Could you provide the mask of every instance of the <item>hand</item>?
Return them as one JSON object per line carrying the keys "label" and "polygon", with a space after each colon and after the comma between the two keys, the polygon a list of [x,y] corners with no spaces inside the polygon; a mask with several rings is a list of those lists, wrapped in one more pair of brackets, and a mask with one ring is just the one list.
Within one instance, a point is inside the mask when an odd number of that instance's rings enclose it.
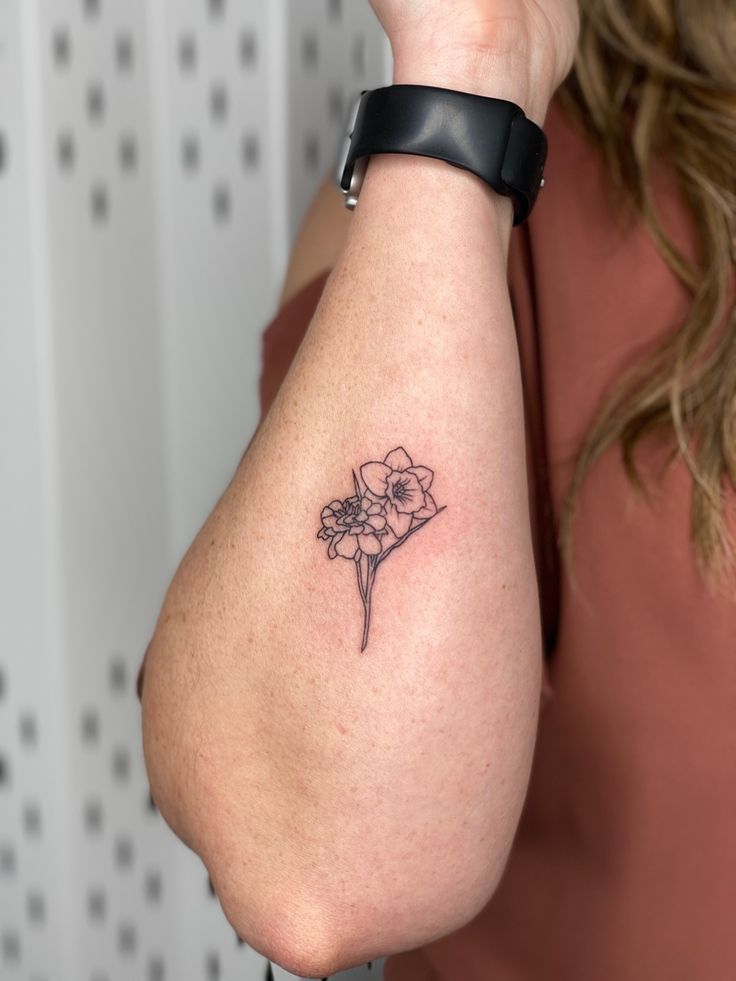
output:
{"label": "hand", "polygon": [[389,37],[394,57],[394,82],[436,85],[510,100],[519,103],[530,118],[542,125],[550,98],[571,68],[578,37],[579,24],[577,0],[369,0]]}

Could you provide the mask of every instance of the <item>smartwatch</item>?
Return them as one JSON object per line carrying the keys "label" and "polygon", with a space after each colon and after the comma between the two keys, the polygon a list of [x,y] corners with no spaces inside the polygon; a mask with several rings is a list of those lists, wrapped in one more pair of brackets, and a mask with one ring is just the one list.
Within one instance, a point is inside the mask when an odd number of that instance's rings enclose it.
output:
{"label": "smartwatch", "polygon": [[547,153],[547,140],[542,129],[526,117],[521,107],[512,102],[438,87],[405,84],[362,91],[353,108],[344,145],[340,156],[336,178],[343,192],[346,207],[355,209],[370,155],[377,153],[405,153],[436,158],[470,171],[486,182],[495,192],[513,199],[514,225],[520,224],[529,216],[544,181],[543,171]]}

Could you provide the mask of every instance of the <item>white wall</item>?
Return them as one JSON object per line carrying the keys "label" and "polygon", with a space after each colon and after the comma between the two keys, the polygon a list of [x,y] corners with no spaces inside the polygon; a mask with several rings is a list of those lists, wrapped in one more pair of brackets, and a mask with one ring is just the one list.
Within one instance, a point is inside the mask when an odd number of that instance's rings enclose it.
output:
{"label": "white wall", "polygon": [[[388,51],[365,0],[0,0],[0,979],[32,981],[207,981],[266,978],[267,964],[234,936],[210,890],[203,864],[175,838],[150,804],[140,744],[140,714],[132,684],[167,583],[182,552],[233,472],[256,423],[260,332],[273,314],[290,242],[316,184],[333,162],[351,95],[388,79]],[[381,964],[349,976],[378,978]]]}

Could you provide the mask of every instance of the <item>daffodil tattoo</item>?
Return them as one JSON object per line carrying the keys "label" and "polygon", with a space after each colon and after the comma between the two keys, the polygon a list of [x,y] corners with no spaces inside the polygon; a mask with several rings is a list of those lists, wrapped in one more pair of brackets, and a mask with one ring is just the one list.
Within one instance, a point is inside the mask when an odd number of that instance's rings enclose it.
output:
{"label": "daffodil tattoo", "polygon": [[424,466],[415,466],[404,448],[398,447],[390,452],[382,462],[370,461],[360,466],[360,477],[353,471],[354,495],[342,500],[335,499],[321,511],[322,526],[316,536],[328,543],[327,555],[331,559],[340,557],[354,561],[360,595],[364,610],[364,623],[360,652],[366,649],[370,625],[372,592],[377,569],[390,553],[446,508],[437,506],[429,492],[434,476],[433,471]]}

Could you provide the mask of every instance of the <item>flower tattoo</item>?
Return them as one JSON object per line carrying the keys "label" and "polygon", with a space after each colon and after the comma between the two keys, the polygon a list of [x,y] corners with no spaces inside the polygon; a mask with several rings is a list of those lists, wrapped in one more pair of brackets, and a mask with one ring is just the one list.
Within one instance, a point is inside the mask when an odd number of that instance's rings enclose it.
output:
{"label": "flower tattoo", "polygon": [[404,448],[398,447],[390,452],[382,462],[370,461],[360,466],[360,478],[353,470],[354,495],[342,500],[336,499],[322,509],[322,526],[316,536],[328,543],[327,554],[330,559],[340,557],[354,560],[361,600],[364,608],[364,622],[361,652],[366,648],[370,624],[372,591],[377,567],[388,555],[446,507],[438,507],[429,492],[434,476],[433,471],[423,466],[415,466]]}

